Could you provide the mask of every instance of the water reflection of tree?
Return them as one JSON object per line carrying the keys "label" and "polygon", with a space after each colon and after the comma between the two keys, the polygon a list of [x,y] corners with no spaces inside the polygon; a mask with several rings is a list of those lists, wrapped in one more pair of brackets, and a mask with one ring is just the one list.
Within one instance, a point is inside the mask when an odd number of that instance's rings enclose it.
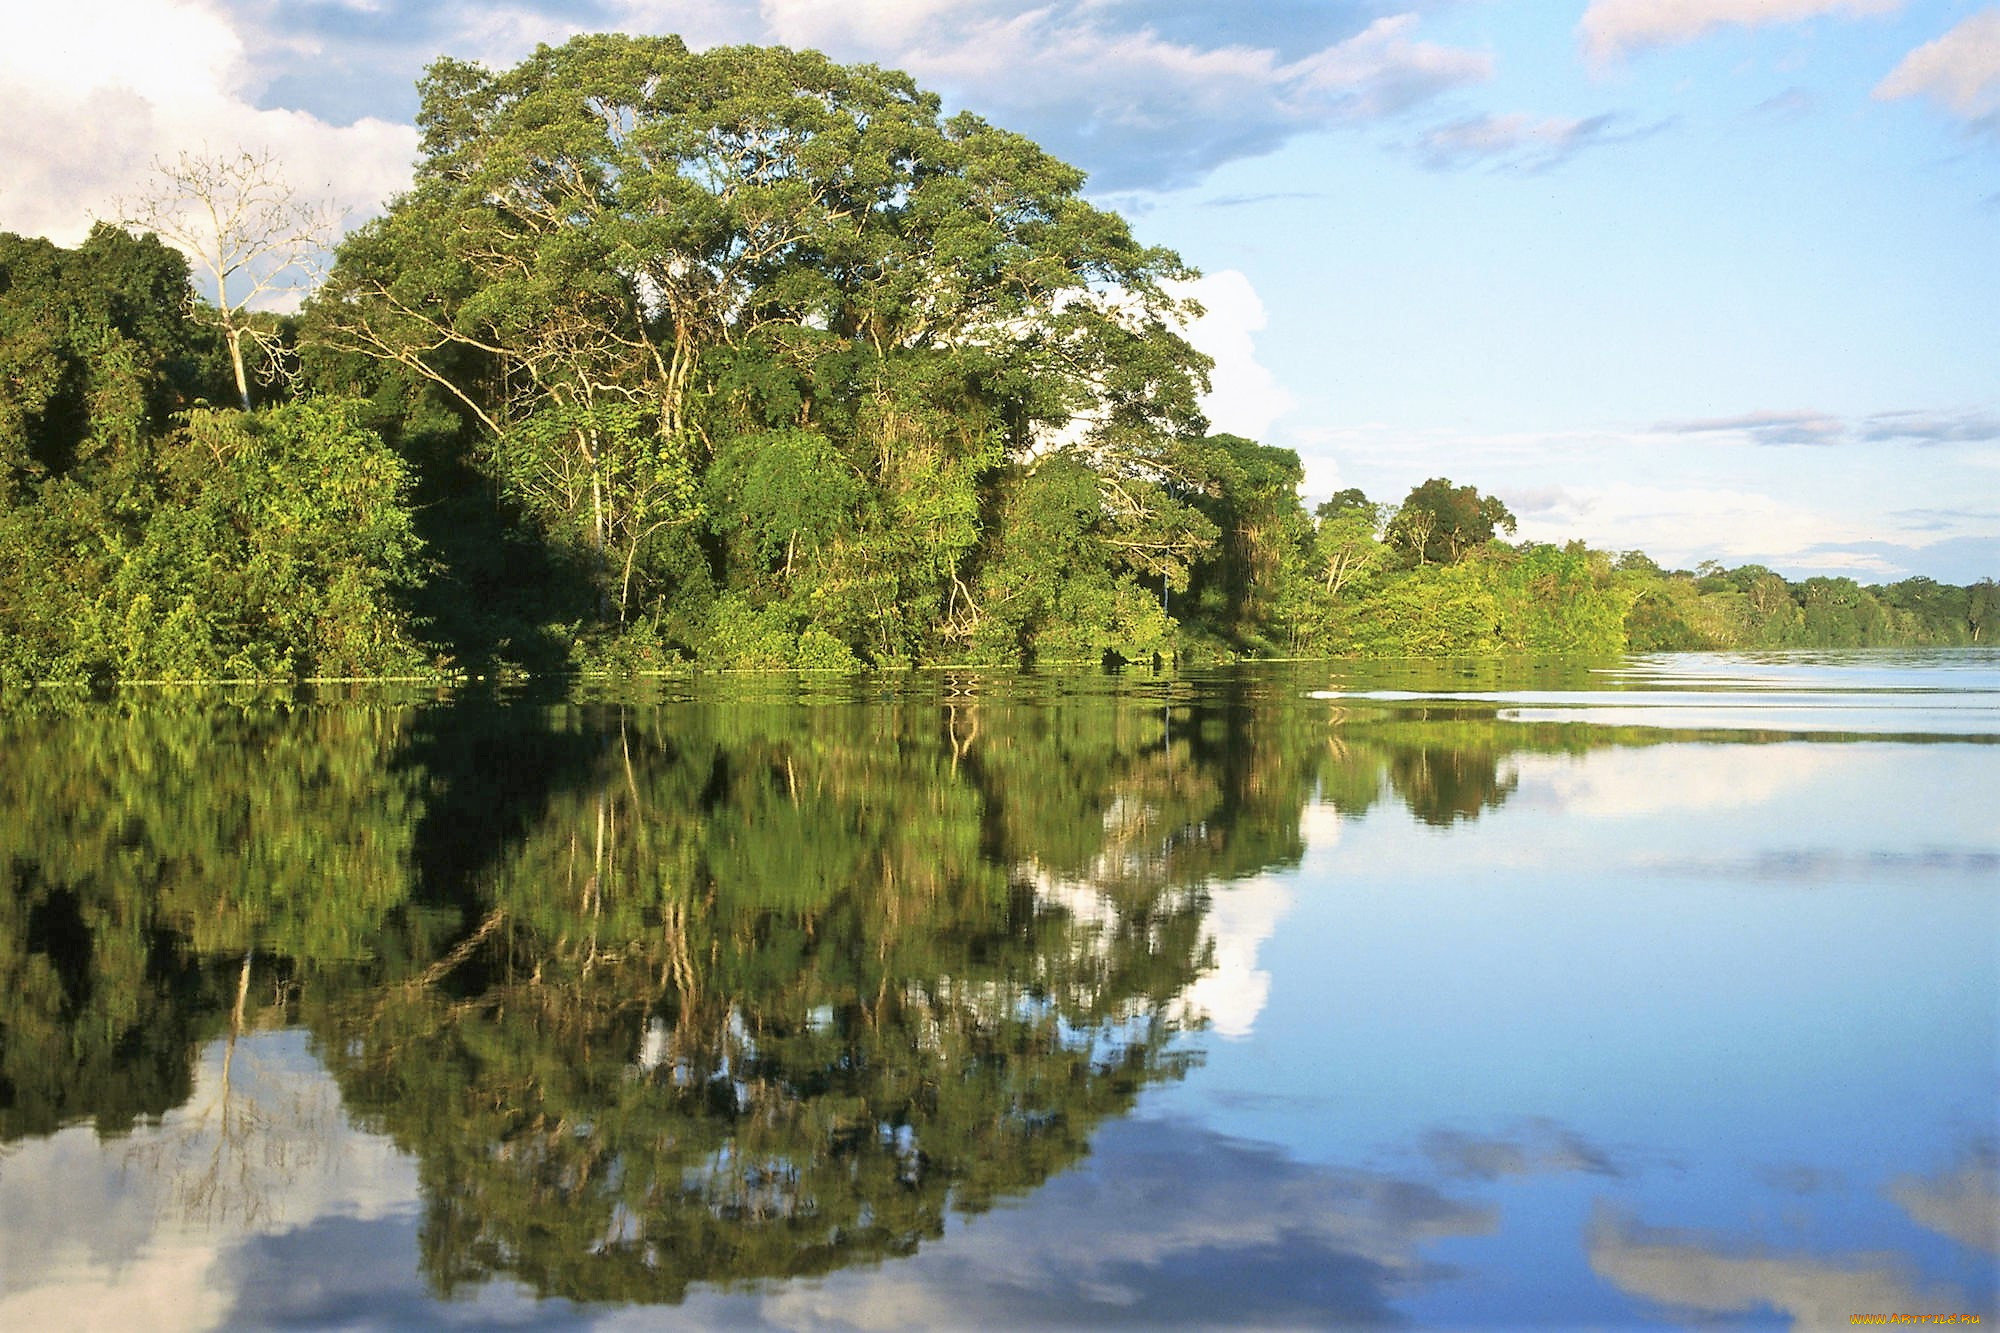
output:
{"label": "water reflection of tree", "polygon": [[1392,709],[1338,709],[1318,777],[1318,796],[1346,815],[1361,815],[1390,793],[1419,821],[1439,828],[1474,819],[1505,804],[1518,787],[1519,775],[1512,758],[1524,752],[1580,752],[1616,739],[1625,743],[1652,744],[1670,738],[1667,733],[1633,728],[1621,733],[1569,725],[1514,725],[1501,722],[1492,708],[1403,706]]}
{"label": "water reflection of tree", "polygon": [[[545,1291],[588,1298],[677,1299],[690,1281],[798,1274],[909,1251],[941,1231],[948,1211],[975,1211],[1034,1185],[1081,1154],[1093,1127],[1185,1061],[1169,1048],[1172,1003],[1201,967],[1203,901],[1171,875],[1108,885],[1104,913],[1085,916],[1046,899],[1004,844],[1051,817],[1048,754],[992,716],[973,720],[922,701],[798,712],[781,706],[562,716],[556,727],[596,740],[595,766],[549,798],[542,818],[474,872],[483,936],[388,986],[327,1007],[311,1019],[352,1111],[418,1155],[429,1213],[422,1239],[427,1272],[441,1289],[504,1272]],[[1103,841],[1108,809],[1154,807],[1178,827],[1222,826],[1213,774],[1180,755],[1184,781],[1165,775],[1159,743],[1111,704],[1062,742],[1100,778],[1059,789]],[[1019,776],[1038,797],[1031,812],[1009,807],[1008,784]]]}
{"label": "water reflection of tree", "polygon": [[269,1034],[284,1025],[289,1015],[289,978],[266,969],[253,998],[254,955],[246,952],[236,972],[236,986],[225,1035],[208,1044],[211,1072],[199,1078],[188,1104],[165,1117],[155,1131],[135,1138],[125,1157],[128,1165],[142,1169],[162,1187],[162,1203],[188,1221],[219,1230],[268,1225],[283,1218],[285,1192],[322,1160],[322,1145],[333,1131],[338,1108],[323,1085],[262,1068],[251,1048],[258,1033]]}
{"label": "water reflection of tree", "polygon": [[208,698],[129,709],[114,707],[0,712],[0,938],[0,1141],[93,1119],[102,1133],[122,1133],[185,1102],[192,1092],[195,1053],[229,1027],[241,961],[252,951],[309,964],[361,955],[409,891],[409,827],[417,793],[410,773],[395,767],[405,710],[351,705],[314,708]]}
{"label": "water reflection of tree", "polygon": [[[256,1194],[310,1155],[313,1113],[239,1077],[254,1031],[303,1022],[357,1121],[390,1134],[417,1157],[426,1203],[424,1266],[441,1291],[501,1273],[567,1295],[674,1300],[689,1282],[809,1272],[911,1250],[960,1212],[1030,1189],[1082,1153],[1094,1128],[1187,1058],[1170,1040],[1187,988],[1210,962],[1204,924],[1210,888],[1299,859],[1301,806],[1315,795],[1352,814],[1394,794],[1432,823],[1472,817],[1512,791],[1498,773],[1510,743],[1489,718],[1343,715],[1261,678],[1071,688],[972,677],[805,704],[774,690],[760,703],[729,694],[650,706],[265,704],[0,716],[0,871],[0,1141],[93,1117],[110,1133],[188,1101],[197,1053],[213,1041],[223,1076],[173,1121],[185,1204],[243,1222]],[[245,1178],[263,1144],[289,1155]]]}
{"label": "water reflection of tree", "polygon": [[1518,785],[1518,774],[1510,769],[1503,774],[1494,751],[1463,748],[1409,746],[1396,749],[1390,757],[1388,772],[1392,787],[1414,816],[1425,823],[1444,827],[1458,821],[1476,819],[1483,811],[1501,806]]}

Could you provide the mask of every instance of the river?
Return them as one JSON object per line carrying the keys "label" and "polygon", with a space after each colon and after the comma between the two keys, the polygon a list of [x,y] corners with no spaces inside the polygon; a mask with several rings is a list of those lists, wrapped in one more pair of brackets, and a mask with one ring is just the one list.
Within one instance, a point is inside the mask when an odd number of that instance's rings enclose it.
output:
{"label": "river", "polygon": [[2000,1253],[2000,652],[1947,652],[1255,666],[1171,675],[927,673],[906,677],[718,677],[510,690],[169,691],[33,701],[0,717],[0,1327],[778,1327],[1840,1325],[1889,1314],[1997,1316]]}

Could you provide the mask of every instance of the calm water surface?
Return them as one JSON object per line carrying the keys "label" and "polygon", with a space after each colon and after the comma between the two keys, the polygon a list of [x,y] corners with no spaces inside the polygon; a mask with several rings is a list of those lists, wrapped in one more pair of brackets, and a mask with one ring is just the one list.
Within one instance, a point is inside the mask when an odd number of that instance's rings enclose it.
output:
{"label": "calm water surface", "polygon": [[788,1326],[1849,1326],[1852,1315],[2000,1312],[2000,652],[1276,667],[1180,677],[933,675],[894,680],[673,682],[562,697],[145,695],[0,712],[0,1327]]}

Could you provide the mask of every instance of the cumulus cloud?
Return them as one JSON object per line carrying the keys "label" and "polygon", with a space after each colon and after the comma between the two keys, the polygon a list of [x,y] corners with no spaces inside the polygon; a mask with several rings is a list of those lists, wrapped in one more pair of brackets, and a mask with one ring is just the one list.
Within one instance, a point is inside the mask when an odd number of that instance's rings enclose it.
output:
{"label": "cumulus cloud", "polygon": [[1298,133],[1394,116],[1449,91],[1491,77],[1491,55],[1423,40],[1413,12],[1363,20],[1353,9],[1292,2],[1229,10],[1193,3],[1129,4],[1111,0],[506,0],[488,5],[459,0],[371,15],[336,3],[301,7],[272,0],[220,0],[256,36],[257,58],[271,70],[268,96],[337,117],[369,105],[412,115],[411,80],[441,52],[500,65],[522,58],[537,41],[557,42],[586,29],[679,34],[697,48],[723,43],[774,42],[905,69],[954,103],[1034,138],[1092,172],[1095,184],[1109,190],[1190,184],[1221,162],[1274,149]]}
{"label": "cumulus cloud", "polygon": [[1435,171],[1486,165],[1509,171],[1538,172],[1558,167],[1586,149],[1646,138],[1666,128],[1672,122],[1664,121],[1635,125],[1623,114],[1612,112],[1580,119],[1556,117],[1539,118],[1521,113],[1477,116],[1451,122],[1428,131],[1415,145],[1419,162]]}
{"label": "cumulus cloud", "polygon": [[0,227],[75,244],[87,231],[93,217],[115,216],[118,199],[139,195],[149,182],[153,162],[186,151],[229,154],[241,149],[270,152],[304,195],[328,198],[354,215],[367,216],[407,180],[417,141],[414,128],[365,117],[340,127],[300,111],[256,107],[253,63],[228,18],[205,0],[79,0],[35,9],[11,21],[8,43],[0,44],[0,117],[15,130],[0,141]]}
{"label": "cumulus cloud", "polygon": [[1856,16],[1890,13],[1900,9],[1904,0],[1592,0],[1576,30],[1588,57],[1596,63],[1609,62],[1632,51],[1687,42],[1726,26],[1750,27],[1776,23],[1794,22],[1825,15]]}
{"label": "cumulus cloud", "polygon": [[1391,117],[1458,87],[1488,79],[1494,66],[1491,55],[1420,40],[1414,13],[1381,18],[1348,35],[1292,57],[1276,45],[1241,44],[1220,23],[1201,38],[1165,35],[1111,6],[1071,0],[1033,6],[1021,0],[988,0],[945,7],[935,0],[907,6],[887,0],[764,0],[770,38],[897,66],[1001,124],[1029,134],[1092,172],[1095,185],[1113,190],[1188,185],[1225,161],[1270,151],[1300,132]]}
{"label": "cumulus cloud", "polygon": [[1874,97],[1883,100],[1922,97],[1941,105],[1954,115],[1992,129],[2000,123],[2000,5],[1973,14],[1936,39],[1911,51],[1874,90]]}
{"label": "cumulus cloud", "polygon": [[1267,325],[1265,305],[1246,276],[1235,270],[1224,270],[1175,287],[1174,295],[1194,298],[1205,312],[1188,326],[1185,333],[1191,343],[1215,362],[1211,377],[1211,391],[1201,402],[1213,430],[1261,440],[1272,422],[1295,406],[1296,399],[1256,357],[1255,335]]}

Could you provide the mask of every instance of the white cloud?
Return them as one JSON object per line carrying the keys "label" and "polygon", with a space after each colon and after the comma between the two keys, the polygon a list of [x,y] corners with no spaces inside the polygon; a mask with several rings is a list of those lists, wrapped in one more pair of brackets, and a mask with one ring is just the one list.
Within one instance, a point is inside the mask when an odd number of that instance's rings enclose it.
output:
{"label": "white cloud", "polygon": [[1419,161],[1435,170],[1456,169],[1486,162],[1515,171],[1541,171],[1557,167],[1587,148],[1636,140],[1659,132],[1670,121],[1633,126],[1619,113],[1605,113],[1584,118],[1538,117],[1520,113],[1477,116],[1448,123],[1428,131],[1416,144]]}
{"label": "white cloud", "polygon": [[1267,325],[1265,306],[1247,277],[1233,269],[1207,275],[1191,283],[1171,284],[1175,297],[1196,299],[1205,312],[1185,329],[1189,342],[1216,362],[1211,375],[1211,392],[1201,402],[1213,430],[1261,441],[1272,422],[1296,406],[1296,398],[1278,382],[1276,376],[1256,359],[1255,335]]}
{"label": "white cloud", "polygon": [[1970,16],[1938,38],[1911,51],[1874,90],[1874,97],[1885,100],[1926,96],[1961,117],[1971,119],[2000,113],[2000,7],[1991,7]]}
{"label": "white cloud", "polygon": [[1586,54],[1594,62],[1609,62],[1633,50],[1682,43],[1724,26],[1756,26],[1799,21],[1825,15],[1856,16],[1896,12],[1904,0],[1592,0],[1577,28]]}
{"label": "white cloud", "polygon": [[1379,19],[1358,33],[1290,60],[1271,46],[1170,40],[1149,27],[1113,27],[1101,5],[1002,1],[948,5],[940,1],[763,0],[762,11],[770,38],[789,45],[822,47],[841,59],[864,58],[901,68],[997,121],[1040,138],[1056,152],[1093,169],[1097,184],[1111,188],[1185,184],[1226,160],[1270,151],[1298,132],[1392,116],[1458,86],[1484,81],[1494,72],[1490,54],[1418,40],[1414,13]]}
{"label": "white cloud", "polygon": [[[1657,486],[1631,482],[1565,484],[1544,495],[1533,513],[1518,512],[1520,540],[1560,542],[1578,537],[1593,546],[1643,550],[1670,568],[1713,558],[1727,564],[1784,562],[1830,543],[1867,541],[1884,535],[1879,524],[1844,518],[1751,491],[1720,485]],[[1882,562],[1863,553],[1832,561],[1855,569],[1872,569]]]}
{"label": "white cloud", "polygon": [[206,0],[78,0],[35,9],[10,21],[9,41],[0,46],[0,119],[14,129],[0,143],[0,227],[72,244],[86,233],[93,217],[115,217],[118,199],[134,197],[147,187],[153,162],[186,151],[217,154],[269,150],[302,194],[327,198],[363,217],[406,183],[417,142],[415,128],[367,118],[340,128],[298,111],[258,109],[251,100],[257,91],[242,42],[228,21]]}
{"label": "white cloud", "polygon": [[968,4],[963,0],[759,0],[758,9],[765,24],[778,39],[791,44],[819,47],[856,44],[897,46],[922,44],[927,35],[972,29],[991,31],[996,22],[1004,22],[1004,8],[975,0]]}
{"label": "white cloud", "polygon": [[1815,410],[1760,410],[1722,418],[1663,422],[1654,429],[1671,434],[1740,434],[1751,442],[1764,445],[1835,444],[1846,438],[1847,428],[1843,420]]}
{"label": "white cloud", "polygon": [[76,0],[72,3],[34,7],[9,20],[9,41],[0,47],[0,79],[15,91],[86,92],[110,88],[126,89],[152,101],[174,103],[241,78],[243,48],[231,26],[211,9],[182,0],[153,5],[122,0]]}
{"label": "white cloud", "polygon": [[1419,18],[1412,13],[1378,19],[1359,35],[1298,62],[1287,73],[1297,73],[1305,85],[1347,99],[1351,112],[1371,116],[1394,113],[1452,87],[1490,80],[1495,65],[1491,55],[1414,40],[1413,34]]}

